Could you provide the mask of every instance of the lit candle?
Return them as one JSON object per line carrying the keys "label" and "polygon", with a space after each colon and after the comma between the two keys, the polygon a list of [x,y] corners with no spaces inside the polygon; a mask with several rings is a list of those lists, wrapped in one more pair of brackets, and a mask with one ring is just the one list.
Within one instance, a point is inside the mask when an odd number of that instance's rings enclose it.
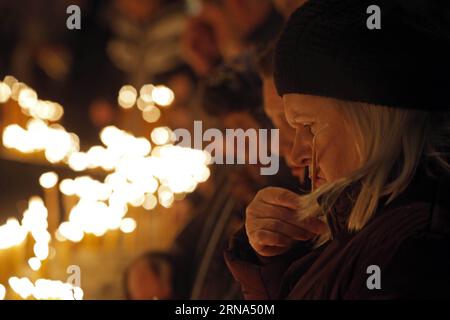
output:
{"label": "lit candle", "polygon": [[59,193],[57,186],[58,179],[58,175],[53,172],[48,172],[41,175],[39,181],[41,185],[44,189],[45,201],[46,206],[48,210],[48,230],[51,235],[55,233],[60,223]]}

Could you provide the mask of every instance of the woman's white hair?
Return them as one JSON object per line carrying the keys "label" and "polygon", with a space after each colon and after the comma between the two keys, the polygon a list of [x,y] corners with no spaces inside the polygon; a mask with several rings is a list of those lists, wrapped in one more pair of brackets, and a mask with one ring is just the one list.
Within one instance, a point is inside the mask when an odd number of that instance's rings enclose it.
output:
{"label": "woman's white hair", "polygon": [[[298,212],[300,219],[313,216],[323,216],[335,203],[337,199],[347,187],[358,184],[360,188],[353,205],[348,221],[348,230],[355,232],[361,230],[375,213],[377,209],[380,197],[387,197],[387,204],[393,200],[406,189],[414,176],[419,163],[424,156],[437,163],[446,170],[450,171],[447,153],[450,141],[450,124],[448,114],[434,114],[426,112],[359,103],[338,101],[338,107],[343,114],[346,122],[357,134],[357,148],[361,161],[361,167],[351,174],[336,181],[325,184],[310,193],[299,198],[300,206]],[[325,235],[318,242],[322,242],[328,239],[330,235]],[[321,197],[321,206],[317,201]]]}

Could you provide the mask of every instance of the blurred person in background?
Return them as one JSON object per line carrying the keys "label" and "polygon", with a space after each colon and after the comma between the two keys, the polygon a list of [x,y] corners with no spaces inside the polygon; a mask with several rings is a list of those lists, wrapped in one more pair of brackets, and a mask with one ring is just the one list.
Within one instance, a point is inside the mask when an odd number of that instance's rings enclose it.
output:
{"label": "blurred person in background", "polygon": [[[244,209],[255,195],[259,188],[269,185],[278,185],[298,191],[298,182],[290,174],[285,166],[281,164],[279,175],[267,177],[260,174],[258,165],[223,166],[219,165],[214,167],[215,184],[215,193],[209,202],[194,217],[177,238],[171,250],[171,254],[177,256],[192,284],[190,298],[195,299],[229,299],[242,297],[224,262],[222,252],[228,245],[229,238],[242,226]],[[248,68],[247,63],[239,64],[235,63],[231,66],[226,64],[215,70],[201,85],[199,100],[208,115],[214,118],[221,129],[250,129],[271,128],[270,120],[265,116],[262,105],[261,84],[258,75],[254,71],[256,67]]]}
{"label": "blurred person in background", "polygon": [[104,16],[104,20],[108,25],[113,35],[107,45],[108,55],[118,69],[124,72],[127,76],[126,82],[139,87],[146,83],[152,83],[154,76],[174,69],[181,64],[181,36],[185,27],[186,19],[184,1],[180,0],[115,0],[110,2],[110,5]]}
{"label": "blurred person in background", "polygon": [[186,282],[184,276],[184,271],[179,269],[176,259],[169,254],[163,252],[151,251],[140,256],[131,262],[125,271],[123,281],[126,298],[130,300],[158,300],[181,299],[187,299],[187,291]]}
{"label": "blurred person in background", "polygon": [[157,121],[149,126],[167,126],[173,130],[180,128],[188,129],[192,133],[194,119],[203,117],[202,116],[195,105],[195,98],[197,87],[197,80],[195,75],[188,65],[182,64],[171,70],[155,75],[153,80],[155,85],[163,85],[171,89],[174,94],[174,100],[172,104],[165,108],[161,108],[161,118]]}
{"label": "blurred person in background", "polygon": [[200,77],[204,77],[220,63],[230,61],[247,51],[257,48],[275,35],[281,27],[282,19],[274,9],[270,1],[266,0],[219,0],[217,1],[201,1],[200,12],[189,18],[182,40],[183,57],[186,61]]}
{"label": "blurred person in background", "polygon": [[[257,60],[258,69],[262,82],[262,89],[264,110],[266,114],[270,119],[275,127],[279,129],[279,138],[280,136],[279,147],[280,153],[283,157],[287,165],[291,170],[292,175],[298,178],[301,184],[305,183],[307,173],[304,167],[298,165],[293,158],[292,151],[292,147],[294,143],[295,134],[295,130],[290,127],[285,116],[282,98],[279,97],[276,89],[273,77],[273,62],[275,46],[275,43],[271,43],[259,56]],[[306,185],[303,189],[307,190],[310,188]]]}
{"label": "blurred person in background", "polygon": [[[264,185],[264,181],[260,179],[258,170],[247,166],[234,167],[219,165],[215,165],[213,170],[214,176],[214,195],[199,210],[192,220],[184,229],[177,238],[171,250],[172,255],[178,256],[178,260],[183,262],[183,268],[190,280],[191,286],[190,299],[238,299],[242,298],[237,284],[231,276],[225,265],[221,251],[228,246],[229,236],[234,233],[241,227],[243,220],[242,212],[258,188]],[[243,128],[243,129],[259,127],[259,123],[250,115],[234,117],[229,109],[236,108],[244,108],[243,105],[254,105],[260,103],[259,90],[240,91],[241,94],[233,95],[225,90],[215,90],[216,88],[205,83],[200,90],[199,102],[209,116],[213,116],[220,128]],[[216,80],[220,82],[220,87],[226,83],[232,85],[237,79],[221,78]],[[221,102],[219,108],[224,111],[219,113],[210,112],[209,106],[217,106],[217,101]]]}
{"label": "blurred person in background", "polygon": [[[246,64],[242,65],[223,66],[215,71],[204,83],[201,91],[202,103],[208,114],[217,118],[222,128],[233,129],[271,129],[270,120],[265,116],[262,106],[261,85],[258,75],[254,72],[255,68],[245,68]],[[290,174],[283,162],[281,160],[279,173],[274,176],[260,176],[259,165],[246,165],[236,166],[227,171],[227,178],[229,186],[229,197],[238,202],[231,219],[227,223],[226,231],[221,236],[221,242],[215,248],[216,253],[211,262],[210,272],[205,283],[216,283],[219,276],[229,279],[229,274],[222,269],[224,265],[223,257],[220,251],[228,247],[230,236],[242,226],[244,209],[261,186],[276,185],[298,191],[299,183]],[[213,223],[221,224],[220,214]],[[208,290],[204,290],[204,297],[209,297]],[[210,237],[215,237],[213,232]],[[232,287],[235,288],[235,282]]]}
{"label": "blurred person in background", "polygon": [[[199,93],[202,107],[208,115],[215,119],[219,128],[223,129],[241,129],[245,131],[248,129],[258,129],[269,126],[270,122],[265,116],[260,107],[262,105],[261,88],[261,83],[259,77],[254,71],[254,65],[246,57],[235,61],[231,64],[223,64],[215,69],[210,75],[201,82]],[[245,165],[247,173],[254,177],[255,181],[255,185],[259,184],[264,182],[264,177],[259,175],[259,169],[258,165]],[[248,195],[248,192],[241,193],[236,190],[237,194],[241,197]],[[229,152],[229,150],[224,149],[223,152]],[[246,151],[249,147],[246,143]],[[246,157],[248,160],[248,153]]]}
{"label": "blurred person in background", "polygon": [[[181,56],[181,36],[186,24],[185,4],[183,0],[115,0],[110,2],[101,19],[112,34],[106,46],[106,51],[114,66],[124,74],[123,84],[132,84],[137,90],[146,84],[158,84],[158,76],[171,74],[175,77],[176,72],[180,75],[179,80],[175,85],[183,91],[176,92],[176,101],[182,101],[186,90],[191,84],[186,82],[183,78],[183,73],[177,71],[184,65]],[[154,124],[142,120],[143,116],[141,110],[135,108],[120,111],[117,121],[119,127],[132,131],[136,135],[148,136]]]}

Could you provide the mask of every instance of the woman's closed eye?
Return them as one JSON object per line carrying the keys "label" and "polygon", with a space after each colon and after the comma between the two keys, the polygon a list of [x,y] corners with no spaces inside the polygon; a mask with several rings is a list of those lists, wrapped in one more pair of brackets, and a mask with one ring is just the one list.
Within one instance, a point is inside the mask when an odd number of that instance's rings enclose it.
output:
{"label": "woman's closed eye", "polygon": [[314,124],[309,122],[307,123],[299,123],[298,126],[299,127],[303,129],[308,133],[314,135],[313,125]]}
{"label": "woman's closed eye", "polygon": [[306,119],[306,117],[301,116],[294,118],[293,125],[299,129],[305,129],[306,131],[307,132],[313,134],[314,128],[316,125],[313,119]]}
{"label": "woman's closed eye", "polygon": [[312,123],[303,123],[303,127],[306,129],[310,130],[311,132],[312,128]]}
{"label": "woman's closed eye", "polygon": [[317,124],[310,122],[312,123],[302,123],[301,125],[307,132],[313,134],[311,135],[316,136],[321,133],[326,129],[330,126],[329,125],[327,122],[325,125],[321,125],[320,129]]}

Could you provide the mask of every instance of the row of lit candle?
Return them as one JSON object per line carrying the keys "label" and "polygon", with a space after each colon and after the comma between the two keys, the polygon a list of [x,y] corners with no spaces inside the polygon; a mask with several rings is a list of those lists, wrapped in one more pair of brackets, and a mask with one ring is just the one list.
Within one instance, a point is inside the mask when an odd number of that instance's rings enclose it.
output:
{"label": "row of lit candle", "polygon": [[139,92],[139,96],[136,88],[130,85],[126,85],[121,88],[119,92],[117,101],[120,106],[125,109],[130,109],[135,106],[142,112],[142,116],[145,121],[151,123],[158,121],[161,115],[161,112],[157,106],[162,107],[167,107],[171,105],[175,98],[173,91],[169,88],[162,85],[155,86],[150,84],[147,84],[142,86]]}
{"label": "row of lit candle", "polygon": [[[60,191],[65,197],[74,197],[78,199],[71,208],[66,220],[59,224],[54,235],[58,241],[80,242],[86,234],[92,234],[98,237],[109,231],[118,230],[124,233],[132,233],[136,227],[136,221],[130,217],[126,217],[129,205],[152,210],[158,203],[165,207],[171,207],[177,195],[194,191],[198,183],[206,181],[210,173],[208,166],[211,160],[210,155],[200,150],[172,146],[175,139],[173,132],[168,127],[159,127],[152,130],[150,137],[155,147],[146,138],[134,136],[130,133],[112,126],[104,128],[99,135],[104,146],[93,146],[85,152],[80,151],[80,141],[76,134],[67,132],[61,125],[47,122],[59,120],[63,113],[63,108],[57,103],[39,100],[35,91],[8,75],[0,84],[0,103],[7,102],[10,98],[16,100],[24,113],[32,117],[24,128],[14,124],[7,126],[3,133],[3,146],[25,153],[43,152],[49,163],[64,163],[77,172],[98,168],[109,172],[103,182],[95,180],[88,176],[81,176],[74,179],[65,179],[60,182],[56,172],[47,172],[41,175],[39,182],[46,192],[46,204],[48,196],[55,197],[55,192]],[[4,226],[0,226],[0,249],[12,248],[24,242],[29,233],[35,241],[33,248],[34,256],[28,259],[28,264],[32,270],[37,271],[41,268],[42,262],[48,258],[52,236],[48,231],[48,211],[41,199],[34,196],[30,201],[21,223],[13,219],[8,220]],[[173,92],[169,88],[162,86],[144,85],[139,92],[133,87],[128,85],[121,88],[118,97],[118,104],[124,108],[131,108],[135,105],[142,111],[144,120],[151,122],[158,121],[160,114],[159,107],[169,106],[174,100]],[[34,297],[39,298],[52,296],[42,293],[32,294],[38,286],[38,280],[33,288],[31,281],[12,277],[9,282],[11,288],[22,298]],[[0,298],[4,297],[5,288],[0,284]],[[78,288],[79,294],[82,298],[82,289]]]}
{"label": "row of lit candle", "polygon": [[[28,277],[19,278],[17,277],[10,277],[8,282],[13,291],[23,299],[27,299],[32,298],[40,300],[42,299],[79,300],[83,300],[83,290],[80,288],[69,283],[56,280],[40,279],[36,280],[34,284]],[[0,287],[0,298],[3,291],[3,297],[6,289]]]}
{"label": "row of lit candle", "polygon": [[64,112],[63,108],[60,104],[46,100],[40,100],[35,90],[11,76],[6,76],[3,81],[0,81],[0,103],[6,103],[10,98],[17,101],[22,110],[25,114],[37,119],[41,119],[51,121],[56,121],[60,120]]}

